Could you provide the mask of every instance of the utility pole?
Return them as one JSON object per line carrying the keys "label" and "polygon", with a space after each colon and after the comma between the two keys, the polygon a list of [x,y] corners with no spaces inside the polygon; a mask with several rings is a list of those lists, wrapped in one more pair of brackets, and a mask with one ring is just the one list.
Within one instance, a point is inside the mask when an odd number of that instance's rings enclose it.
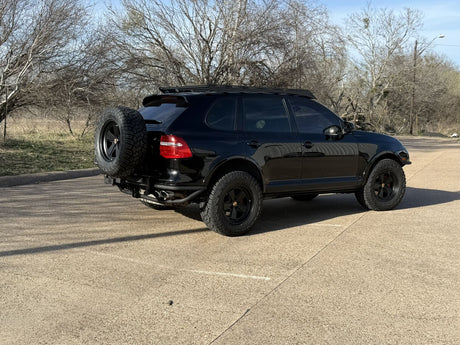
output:
{"label": "utility pole", "polygon": [[410,135],[413,135],[414,119],[414,113],[415,97],[416,77],[417,54],[417,52],[418,42],[416,39],[414,47],[413,64],[413,69],[412,90],[411,95],[410,110],[409,123],[410,127],[409,131]]}
{"label": "utility pole", "polygon": [[420,55],[438,38],[444,38],[445,36],[441,34],[431,40],[427,45],[418,52],[418,40],[415,40],[414,50],[413,57],[413,63],[412,88],[410,105],[409,124],[409,131],[410,135],[414,135],[414,121],[415,123],[415,130],[416,134],[419,134],[418,117],[418,112],[415,111],[415,105],[416,83],[416,77],[417,61],[418,55]]}

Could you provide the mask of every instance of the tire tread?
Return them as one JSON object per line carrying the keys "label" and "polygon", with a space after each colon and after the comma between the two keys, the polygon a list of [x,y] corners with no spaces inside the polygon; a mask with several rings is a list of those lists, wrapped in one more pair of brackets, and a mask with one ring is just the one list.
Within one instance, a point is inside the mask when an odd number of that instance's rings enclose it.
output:
{"label": "tire tread", "polygon": [[[201,208],[201,216],[203,221],[208,227],[210,229],[222,235],[229,236],[238,236],[243,235],[248,232],[260,215],[262,207],[262,194],[260,186],[258,182],[253,176],[246,172],[242,171],[233,171],[222,176],[213,186],[208,196],[207,200]],[[235,180],[243,183],[251,189],[253,193],[253,209],[247,220],[245,220],[242,224],[236,225],[228,224],[219,213],[219,202],[223,192],[229,183],[234,183]]]}
{"label": "tire tread", "polygon": [[[126,177],[134,173],[136,169],[140,166],[144,159],[147,148],[147,136],[145,123],[139,112],[133,109],[125,107],[113,107],[105,110],[100,116],[96,126],[95,137],[95,153],[97,164],[104,173],[114,177]],[[118,157],[113,161],[108,161],[103,158],[99,144],[101,133],[107,121],[113,121],[117,123],[120,129],[121,140],[123,145]]]}
{"label": "tire tread", "polygon": [[[399,205],[405,193],[406,187],[406,180],[404,172],[400,164],[392,159],[381,159],[374,167],[370,173],[365,185],[358,191],[354,194],[357,200],[366,210],[384,211],[393,209]],[[398,195],[387,202],[381,201],[375,198],[372,189],[372,182],[378,174],[386,171],[390,171],[399,179],[398,183],[399,183]]]}

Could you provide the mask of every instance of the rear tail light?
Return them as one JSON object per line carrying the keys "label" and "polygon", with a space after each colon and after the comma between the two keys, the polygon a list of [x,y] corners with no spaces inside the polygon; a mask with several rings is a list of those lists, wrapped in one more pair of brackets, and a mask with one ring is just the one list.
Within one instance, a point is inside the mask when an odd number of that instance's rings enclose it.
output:
{"label": "rear tail light", "polygon": [[182,158],[188,158],[192,157],[192,153],[188,145],[185,140],[179,137],[172,135],[162,135],[160,141],[160,155],[165,158],[171,159]]}

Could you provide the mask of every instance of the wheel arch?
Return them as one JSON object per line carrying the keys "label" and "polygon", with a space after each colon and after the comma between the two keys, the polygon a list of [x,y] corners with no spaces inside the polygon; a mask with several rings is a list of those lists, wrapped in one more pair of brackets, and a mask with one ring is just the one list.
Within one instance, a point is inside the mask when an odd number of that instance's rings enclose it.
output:
{"label": "wheel arch", "polygon": [[259,183],[261,189],[263,192],[264,188],[262,173],[255,163],[243,158],[234,158],[232,159],[226,160],[217,165],[208,176],[207,180],[205,182],[208,187],[212,186],[219,178],[232,171],[243,171],[248,173],[256,179]]}
{"label": "wheel arch", "polygon": [[403,164],[400,159],[395,153],[391,152],[384,152],[374,157],[369,163],[364,173],[363,183],[366,183],[367,180],[369,175],[376,165],[379,162],[385,159],[390,159],[396,162],[401,166],[403,166]]}
{"label": "wheel arch", "polygon": [[355,193],[356,199],[366,210],[383,211],[393,209],[399,205],[405,193],[406,187],[406,178],[402,167],[404,164],[391,154],[387,155],[383,154],[378,157],[370,168],[363,187]]}

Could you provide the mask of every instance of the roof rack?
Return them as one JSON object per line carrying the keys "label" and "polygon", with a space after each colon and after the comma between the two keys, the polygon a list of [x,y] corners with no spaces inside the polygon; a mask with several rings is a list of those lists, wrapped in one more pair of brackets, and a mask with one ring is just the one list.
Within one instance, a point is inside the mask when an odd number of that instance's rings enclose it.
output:
{"label": "roof rack", "polygon": [[315,96],[309,90],[299,89],[277,88],[251,87],[244,86],[222,85],[196,85],[194,86],[161,87],[159,88],[161,92],[166,93],[190,93],[197,92],[204,93],[202,92],[213,93],[217,92],[224,93],[246,93],[269,94],[296,95],[306,97],[311,99],[315,99]]}

